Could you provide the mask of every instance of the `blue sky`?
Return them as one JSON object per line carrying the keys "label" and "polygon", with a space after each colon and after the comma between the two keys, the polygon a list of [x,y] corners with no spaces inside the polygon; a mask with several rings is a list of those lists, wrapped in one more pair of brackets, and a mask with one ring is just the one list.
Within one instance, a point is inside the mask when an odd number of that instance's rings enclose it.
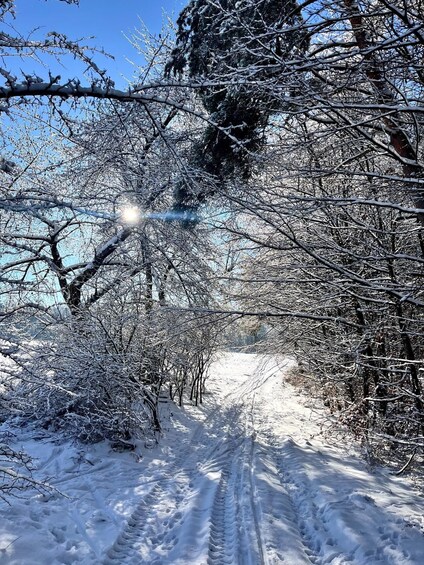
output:
{"label": "blue sky", "polygon": [[[126,56],[136,62],[137,56],[134,50],[123,35],[129,35],[139,24],[139,17],[153,33],[160,32],[164,12],[176,19],[182,7],[186,4],[186,0],[80,0],[79,7],[55,0],[16,0],[16,18],[12,24],[21,35],[27,35],[30,31],[39,28],[33,37],[38,38],[50,31],[65,33],[70,39],[95,36],[89,43],[100,48],[115,56],[116,61],[110,61],[100,55],[96,57],[100,67],[106,68],[119,87],[126,83],[119,76],[131,77],[133,67],[125,60]],[[65,78],[70,78],[78,72],[73,62],[66,60],[66,68],[53,67],[54,73],[58,72]],[[32,61],[20,62],[20,67],[27,73],[35,72],[43,77],[47,74]]]}

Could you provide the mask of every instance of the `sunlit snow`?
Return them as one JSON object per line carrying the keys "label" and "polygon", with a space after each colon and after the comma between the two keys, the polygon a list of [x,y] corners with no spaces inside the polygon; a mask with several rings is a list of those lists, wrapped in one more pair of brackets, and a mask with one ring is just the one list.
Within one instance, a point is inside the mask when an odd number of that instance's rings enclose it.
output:
{"label": "sunlit snow", "polygon": [[204,406],[179,408],[169,403],[162,404],[164,427],[161,443],[149,450],[141,439],[133,453],[116,453],[105,443],[83,446],[33,431],[2,428],[4,437],[14,434],[12,446],[26,449],[35,459],[37,479],[47,479],[56,490],[49,493],[28,492],[8,506],[2,502],[2,520],[0,524],[0,563],[5,565],[104,564],[208,565],[239,564],[298,565],[315,563],[336,565],[419,564],[423,562],[424,548],[422,498],[404,478],[392,476],[386,469],[368,469],[352,441],[337,448],[325,426],[325,411],[284,381],[284,374],[291,362],[245,354],[225,353],[213,367]]}

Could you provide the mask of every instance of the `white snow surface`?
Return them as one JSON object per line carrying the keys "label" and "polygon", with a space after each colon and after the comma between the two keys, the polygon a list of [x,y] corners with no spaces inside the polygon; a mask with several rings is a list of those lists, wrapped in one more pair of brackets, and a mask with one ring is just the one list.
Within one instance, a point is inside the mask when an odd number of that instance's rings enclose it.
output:
{"label": "white snow surface", "polygon": [[195,565],[317,564],[400,565],[424,563],[424,537],[423,498],[404,478],[393,476],[384,468],[370,471],[353,444],[339,446],[320,431],[326,413],[284,380],[284,374],[291,363],[251,354],[225,353],[213,366],[203,407],[162,405],[165,419],[163,437],[158,445],[150,448],[139,442],[134,453],[116,453],[106,442],[92,446],[83,446],[33,431],[16,430],[12,447],[26,450],[34,459],[37,469],[33,477],[46,480],[60,492],[42,493],[30,490],[7,505],[0,502],[0,565],[104,564]]}

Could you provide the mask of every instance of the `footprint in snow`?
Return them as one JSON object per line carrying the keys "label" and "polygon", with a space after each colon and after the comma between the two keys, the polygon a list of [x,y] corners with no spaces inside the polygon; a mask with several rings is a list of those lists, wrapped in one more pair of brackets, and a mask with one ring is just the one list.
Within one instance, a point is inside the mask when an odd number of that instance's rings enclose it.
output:
{"label": "footprint in snow", "polygon": [[65,542],[66,539],[64,531],[62,528],[55,527],[51,529],[50,532],[53,536],[55,538],[56,542],[61,544]]}
{"label": "footprint in snow", "polygon": [[96,523],[100,523],[110,521],[110,519],[108,515],[102,510],[97,510],[95,511],[94,511],[92,516],[91,518],[91,522]]}

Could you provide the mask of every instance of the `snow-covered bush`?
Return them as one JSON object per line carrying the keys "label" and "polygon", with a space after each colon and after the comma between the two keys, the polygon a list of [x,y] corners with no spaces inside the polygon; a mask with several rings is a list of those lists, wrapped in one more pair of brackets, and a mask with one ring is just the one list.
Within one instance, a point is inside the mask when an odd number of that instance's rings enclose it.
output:
{"label": "snow-covered bush", "polygon": [[20,386],[10,395],[9,402],[23,419],[34,419],[46,428],[62,430],[83,441],[97,441],[105,438],[114,439],[128,439],[131,435],[145,432],[151,427],[152,411],[148,401],[152,393],[139,370],[141,363],[136,351],[125,347],[102,323],[101,319],[88,315],[83,319],[72,319],[50,328],[50,333],[56,335],[51,340],[44,339],[34,344],[22,368]]}
{"label": "snow-covered bush", "polygon": [[32,421],[47,429],[62,432],[84,442],[95,442],[104,439],[115,441],[126,441],[133,437],[147,437],[160,431],[159,396],[162,390],[181,403],[185,392],[195,404],[201,403],[208,369],[218,342],[219,326],[193,314],[180,314],[178,324],[175,323],[175,312],[158,307],[146,310],[141,298],[136,303],[129,292],[126,297],[116,296],[78,317],[71,317],[52,326],[40,334],[40,338],[21,345],[21,360],[19,372],[15,376],[15,385],[5,396],[10,413],[17,414],[21,423]]}

